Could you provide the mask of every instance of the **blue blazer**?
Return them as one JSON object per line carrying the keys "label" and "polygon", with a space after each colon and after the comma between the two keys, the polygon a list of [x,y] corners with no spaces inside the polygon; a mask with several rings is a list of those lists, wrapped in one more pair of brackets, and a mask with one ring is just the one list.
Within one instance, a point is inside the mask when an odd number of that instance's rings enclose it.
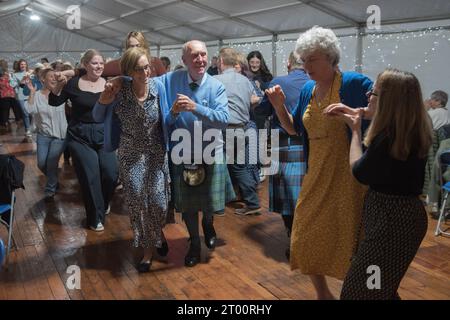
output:
{"label": "blue blazer", "polygon": [[[94,120],[98,122],[104,122],[104,147],[107,152],[111,152],[117,149],[120,143],[121,127],[120,120],[114,112],[114,106],[121,102],[121,98],[116,98],[111,104],[105,105],[97,102],[92,112]],[[152,93],[158,95],[160,108],[162,117],[162,126],[164,141],[165,141],[166,151],[168,151],[169,141],[168,127],[167,123],[170,116],[170,109],[168,105],[164,87],[162,83],[154,78],[151,78],[150,81],[154,81],[156,92]],[[124,76],[124,81],[131,81],[131,78]]]}
{"label": "blue blazer", "polygon": [[[339,92],[341,103],[353,108],[366,107],[368,103],[366,93],[371,90],[373,83],[368,77],[362,74],[354,72],[342,72],[342,78],[341,87]],[[308,164],[308,158],[309,144],[307,131],[305,130],[302,119],[312,96],[312,92],[316,82],[310,79],[304,86],[300,94],[299,104],[292,114],[295,128],[298,134],[304,137],[304,150],[306,162]],[[363,134],[371,122],[367,120],[363,120],[362,125]],[[351,132],[349,129],[349,139],[351,139]]]}
{"label": "blue blazer", "polygon": [[[299,99],[300,93],[305,83],[309,81],[309,77],[304,70],[300,69],[294,69],[287,75],[277,77],[272,79],[268,87],[272,87],[279,84],[285,94],[286,98],[285,104],[290,114],[295,110],[299,103]],[[267,96],[265,94],[260,104],[256,106],[254,110],[255,114],[259,114],[263,115],[267,117],[273,114],[272,128],[281,130],[283,133],[287,134],[287,132],[283,129],[275,112]]]}

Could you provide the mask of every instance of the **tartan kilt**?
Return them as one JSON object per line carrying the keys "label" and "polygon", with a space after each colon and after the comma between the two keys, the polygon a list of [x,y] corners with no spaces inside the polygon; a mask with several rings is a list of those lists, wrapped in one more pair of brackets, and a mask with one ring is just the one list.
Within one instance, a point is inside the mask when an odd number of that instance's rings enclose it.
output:
{"label": "tartan kilt", "polygon": [[279,155],[279,161],[272,160],[269,179],[269,211],[279,213],[283,215],[293,215],[294,213],[298,197],[301,190],[301,186],[306,170],[306,165],[303,148],[303,145],[292,145],[288,147],[282,147],[278,149]]}
{"label": "tartan kilt", "polygon": [[184,166],[171,163],[170,168],[172,183],[172,194],[174,207],[177,212],[195,212],[199,211],[206,212],[215,212],[225,210],[225,204],[235,199],[236,197],[228,171],[226,163],[221,164],[205,165],[206,179],[200,186],[190,186],[185,183],[183,179],[183,172]]}

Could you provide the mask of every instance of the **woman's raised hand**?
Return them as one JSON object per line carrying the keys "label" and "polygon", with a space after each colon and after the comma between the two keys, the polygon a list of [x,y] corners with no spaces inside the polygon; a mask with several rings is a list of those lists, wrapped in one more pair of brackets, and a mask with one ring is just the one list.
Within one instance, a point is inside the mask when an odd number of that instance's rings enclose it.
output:
{"label": "woman's raised hand", "polygon": [[286,97],[283,91],[279,85],[276,85],[272,87],[265,90],[265,92],[269,100],[274,108],[279,108],[283,107],[285,103]]}
{"label": "woman's raised hand", "polygon": [[31,79],[30,78],[26,78],[28,79],[25,79],[25,83],[28,88],[32,94],[33,93],[36,92],[36,88],[37,89],[33,84]]}
{"label": "woman's raised hand", "polygon": [[112,79],[108,81],[107,81],[105,85],[104,91],[101,94],[98,102],[102,104],[109,104],[113,102],[117,94],[121,89],[122,83],[117,81],[115,80],[117,79]]}

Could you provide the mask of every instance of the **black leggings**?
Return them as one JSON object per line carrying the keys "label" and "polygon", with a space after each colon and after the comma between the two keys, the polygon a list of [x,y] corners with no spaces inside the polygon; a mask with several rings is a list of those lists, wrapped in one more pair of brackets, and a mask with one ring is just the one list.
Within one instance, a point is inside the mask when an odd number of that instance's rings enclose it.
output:
{"label": "black leggings", "polygon": [[427,230],[427,216],[422,202],[416,197],[388,195],[369,190],[365,199],[363,218],[364,240],[360,243],[344,282],[341,294],[341,300],[394,300],[400,299],[397,291],[401,281],[418,250]]}

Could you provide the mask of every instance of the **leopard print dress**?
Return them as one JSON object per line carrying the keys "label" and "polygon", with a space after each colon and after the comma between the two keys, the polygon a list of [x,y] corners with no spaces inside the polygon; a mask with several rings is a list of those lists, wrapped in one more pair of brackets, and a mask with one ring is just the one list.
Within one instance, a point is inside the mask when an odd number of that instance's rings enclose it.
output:
{"label": "leopard print dress", "polygon": [[153,80],[149,78],[149,94],[143,105],[139,104],[132,90],[131,83],[125,83],[119,94],[121,98],[120,102],[116,105],[114,111],[121,123],[121,135],[118,153],[119,161],[119,172],[122,183],[126,201],[129,211],[131,224],[134,235],[134,246],[143,248],[156,247],[161,247],[164,238],[162,232],[166,219],[170,197],[168,159],[165,147],[162,128],[161,115],[159,104],[158,93]]}

